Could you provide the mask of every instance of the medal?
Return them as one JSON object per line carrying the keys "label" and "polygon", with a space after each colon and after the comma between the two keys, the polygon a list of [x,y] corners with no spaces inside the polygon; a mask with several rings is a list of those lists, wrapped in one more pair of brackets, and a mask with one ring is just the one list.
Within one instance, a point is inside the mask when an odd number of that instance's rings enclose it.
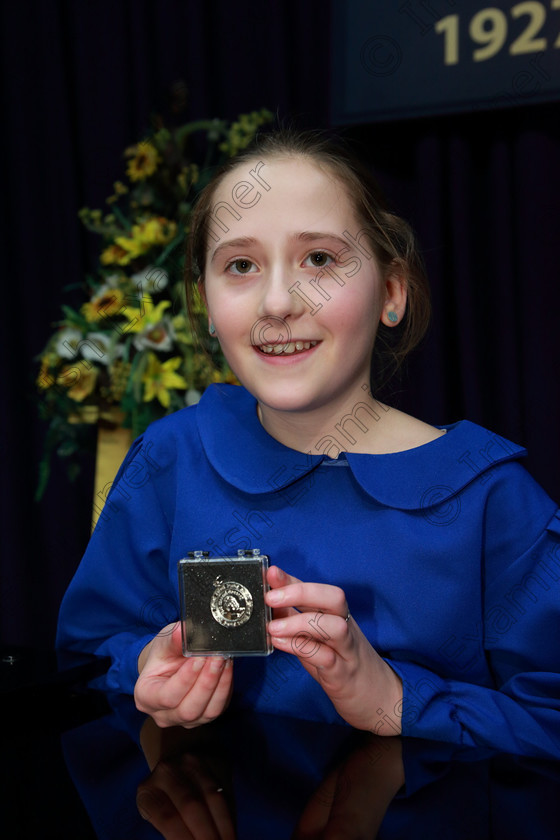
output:
{"label": "medal", "polygon": [[243,585],[234,581],[223,581],[219,575],[214,582],[215,590],[211,598],[210,607],[213,618],[223,627],[240,627],[248,621],[253,611],[253,599],[249,590]]}

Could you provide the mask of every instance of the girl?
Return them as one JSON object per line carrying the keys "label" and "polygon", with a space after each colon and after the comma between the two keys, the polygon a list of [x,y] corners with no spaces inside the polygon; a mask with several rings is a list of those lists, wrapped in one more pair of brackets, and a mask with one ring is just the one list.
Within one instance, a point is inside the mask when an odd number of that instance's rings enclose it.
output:
{"label": "girl", "polygon": [[[155,423],[133,445],[120,470],[87,551],[61,606],[58,645],[112,656],[105,684],[110,690],[135,694],[137,706],[162,726],[196,727],[219,716],[231,699],[235,669],[235,703],[269,712],[348,724],[383,735],[403,734],[530,755],[559,757],[560,653],[557,643],[560,518],[553,503],[517,462],[523,449],[467,421],[435,429],[376,400],[376,387],[420,339],[428,323],[428,293],[421,262],[409,226],[385,208],[371,179],[343,150],[316,136],[277,133],[265,137],[219,172],[202,194],[192,220],[187,285],[189,301],[196,283],[208,309],[209,326],[242,386],[211,386],[197,404]],[[182,658],[176,564],[189,550],[202,549],[217,557],[256,546],[278,563],[269,569],[267,601],[274,611],[269,630],[276,653],[264,659]]]}

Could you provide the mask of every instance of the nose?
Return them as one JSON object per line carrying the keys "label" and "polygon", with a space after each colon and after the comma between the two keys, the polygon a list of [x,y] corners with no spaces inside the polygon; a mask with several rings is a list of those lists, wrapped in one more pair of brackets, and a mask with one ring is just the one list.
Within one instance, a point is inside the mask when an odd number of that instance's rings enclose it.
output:
{"label": "nose", "polygon": [[296,294],[297,286],[295,277],[287,265],[276,263],[268,271],[263,284],[258,313],[260,317],[272,317],[280,319],[294,318],[301,314],[304,308],[300,295]]}

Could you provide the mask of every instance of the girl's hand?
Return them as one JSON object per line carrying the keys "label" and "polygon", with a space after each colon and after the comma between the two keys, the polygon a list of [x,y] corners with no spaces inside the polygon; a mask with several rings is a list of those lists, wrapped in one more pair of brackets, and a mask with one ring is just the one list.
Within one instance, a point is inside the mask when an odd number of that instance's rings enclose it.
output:
{"label": "girl's hand", "polygon": [[154,826],[166,840],[181,838],[203,838],[207,840],[235,840],[235,832],[230,810],[222,788],[201,759],[195,754],[184,753],[159,762],[149,777],[138,787],[136,800],[139,813]]}
{"label": "girl's hand", "polygon": [[159,727],[167,727],[177,725],[190,728],[212,721],[222,713],[229,703],[233,685],[233,660],[220,657],[183,657],[180,623],[166,626],[144,649],[139,658],[139,674],[134,693],[135,702],[139,710],[150,715]]}
{"label": "girl's hand", "polygon": [[401,732],[400,712],[403,694],[401,680],[385,661],[377,654],[352,617],[347,620],[350,611],[342,588],[326,584],[304,583],[273,566],[268,571],[268,582],[272,589],[266,593],[266,601],[274,610],[274,620],[269,623],[268,628],[274,648],[296,655],[304,667],[326,692],[339,714],[353,727],[382,735],[395,735]]}
{"label": "girl's hand", "polygon": [[[382,739],[372,736],[365,736],[368,740],[357,748],[339,767],[335,768],[321,784],[308,803],[298,822],[291,840],[307,840],[320,837],[324,840],[336,840],[342,837],[377,837],[380,826],[394,797],[405,782],[404,766],[402,756],[402,739],[398,737]],[[352,835],[347,833],[352,825]]]}

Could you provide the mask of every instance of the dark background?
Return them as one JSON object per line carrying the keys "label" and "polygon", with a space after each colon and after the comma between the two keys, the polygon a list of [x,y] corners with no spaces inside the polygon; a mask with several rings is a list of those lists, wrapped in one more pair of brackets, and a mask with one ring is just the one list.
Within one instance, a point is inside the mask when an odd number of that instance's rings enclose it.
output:
{"label": "dark background", "polygon": [[[0,443],[2,452],[1,515],[1,642],[13,644],[52,646],[58,605],[89,538],[94,463],[85,457],[81,478],[71,486],[56,460],[46,496],[39,505],[33,499],[46,428],[37,417],[34,382],[38,370],[36,360],[60,315],[63,287],[82,280],[98,256],[98,240],[84,231],[76,215],[81,206],[102,207],[114,181],[124,174],[122,151],[147,131],[150,113],[170,114],[186,83],[188,95],[181,121],[209,117],[230,118],[264,106],[303,127],[330,126],[331,52],[337,45],[328,3],[318,1],[206,2],[178,0],[3,0],[0,9],[2,48],[2,308],[0,325],[2,374]],[[432,283],[434,316],[430,334],[395,391],[400,407],[432,423],[449,423],[466,416],[529,448],[528,469],[552,496],[560,498],[559,272],[560,162],[558,106],[550,104],[354,127],[345,131],[365,149],[396,210],[409,218],[419,234]]]}

